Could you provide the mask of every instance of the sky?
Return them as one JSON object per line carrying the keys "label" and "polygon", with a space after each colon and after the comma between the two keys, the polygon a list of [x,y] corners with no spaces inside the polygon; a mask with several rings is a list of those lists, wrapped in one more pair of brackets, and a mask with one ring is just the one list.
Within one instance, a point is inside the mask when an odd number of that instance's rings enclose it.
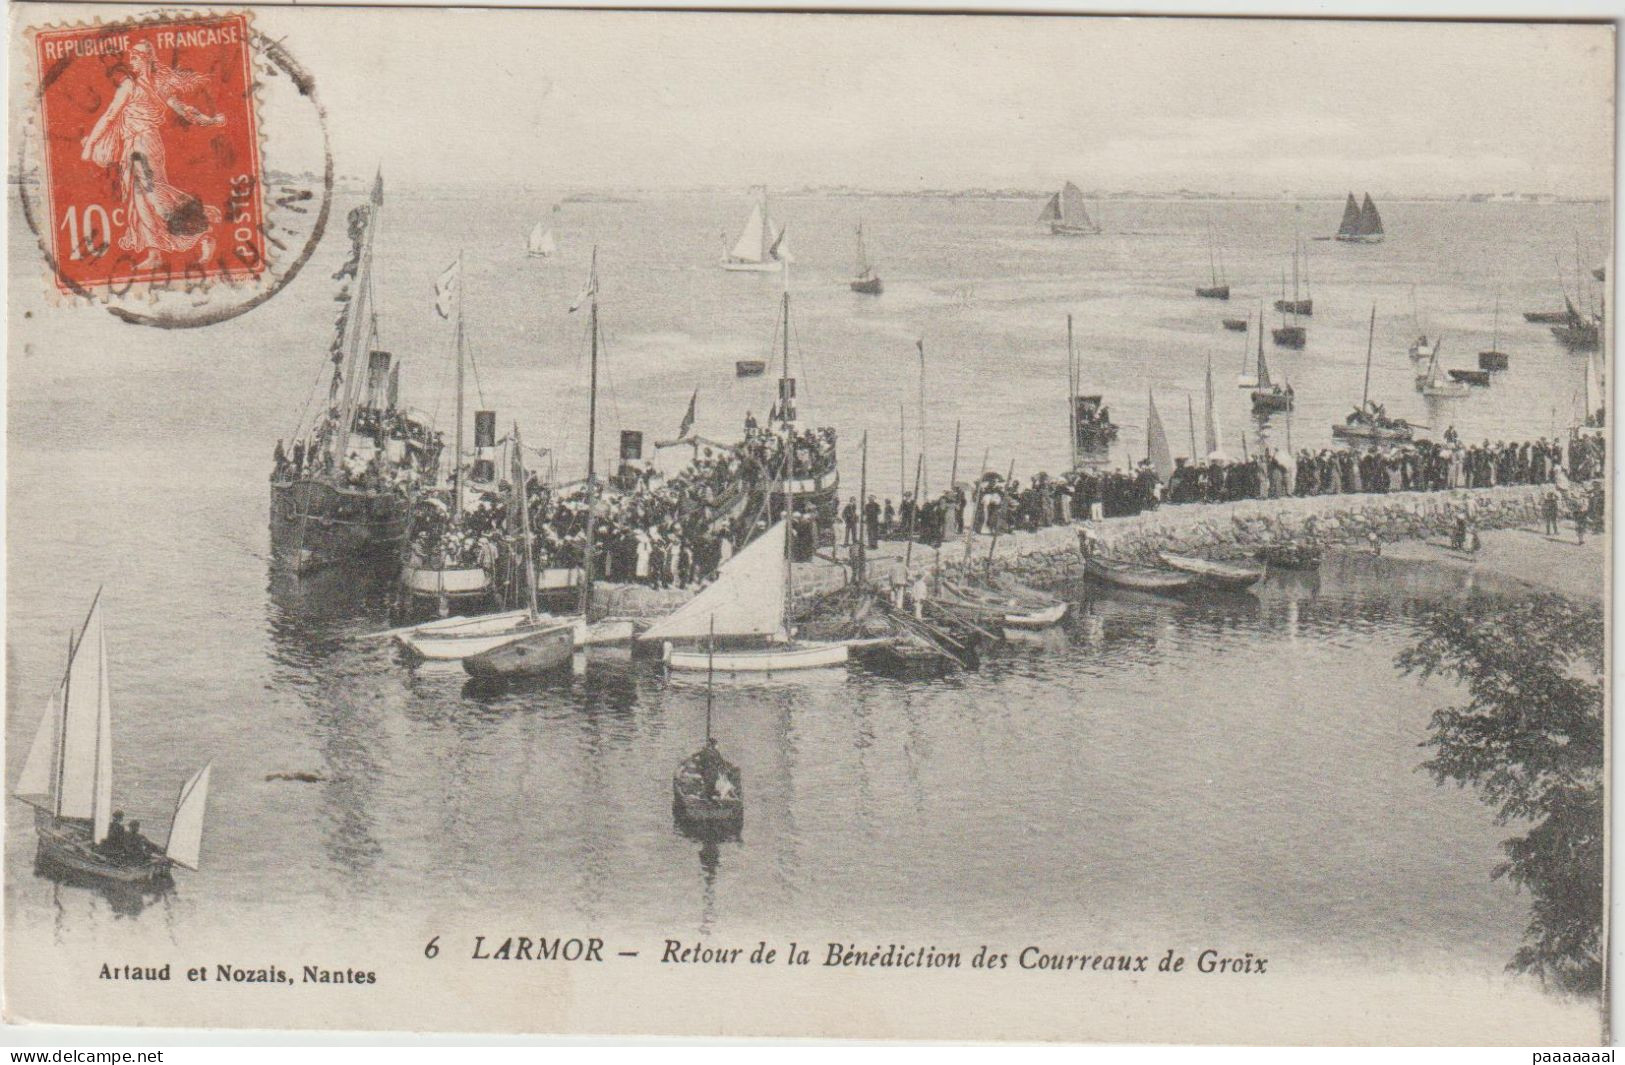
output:
{"label": "sky", "polygon": [[1613,31],[1600,26],[1008,16],[917,16],[299,8],[256,10],[257,26],[282,42],[318,80],[341,173],[369,173],[374,161],[404,180],[444,183],[491,180],[566,189],[842,185],[884,189],[993,187],[1052,188],[1067,178],[1090,190],[1166,192],[1183,188],[1247,195],[1356,190],[1433,195],[1509,190],[1606,197],[1613,190]]}

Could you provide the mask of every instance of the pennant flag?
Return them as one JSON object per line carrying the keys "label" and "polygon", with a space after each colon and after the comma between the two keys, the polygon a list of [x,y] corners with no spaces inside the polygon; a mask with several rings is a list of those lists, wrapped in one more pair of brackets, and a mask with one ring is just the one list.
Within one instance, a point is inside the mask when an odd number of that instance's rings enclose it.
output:
{"label": "pennant flag", "polygon": [[447,266],[435,283],[435,309],[441,318],[450,318],[453,309],[460,297],[460,278],[461,258]]}
{"label": "pennant flag", "polygon": [[781,228],[769,251],[770,258],[783,263],[794,263],[795,259],[791,253],[787,240],[787,226]]}
{"label": "pennant flag", "polygon": [[690,403],[680,425],[677,435],[678,439],[686,438],[694,423],[696,415],[697,387],[691,396]]}

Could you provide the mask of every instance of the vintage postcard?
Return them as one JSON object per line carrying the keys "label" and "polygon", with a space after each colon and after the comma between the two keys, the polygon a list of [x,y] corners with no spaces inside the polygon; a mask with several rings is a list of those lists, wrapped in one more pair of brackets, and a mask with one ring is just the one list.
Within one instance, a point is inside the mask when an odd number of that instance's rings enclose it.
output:
{"label": "vintage postcard", "polygon": [[16,2],[9,7],[4,1016],[16,1024],[571,1034],[1214,1043],[1583,1045],[1607,1039],[1607,669],[1616,43],[1610,24],[268,6],[192,7]]}

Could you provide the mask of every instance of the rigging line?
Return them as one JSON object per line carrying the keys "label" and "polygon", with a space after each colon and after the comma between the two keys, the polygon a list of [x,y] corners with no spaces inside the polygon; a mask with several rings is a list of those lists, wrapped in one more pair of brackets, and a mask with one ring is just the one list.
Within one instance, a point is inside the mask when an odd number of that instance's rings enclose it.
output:
{"label": "rigging line", "polygon": [[618,424],[625,424],[618,403],[618,395],[613,377],[610,371],[610,354],[607,335],[600,318],[599,326],[600,356],[600,366],[609,394],[611,408],[613,416]]}
{"label": "rigging line", "polygon": [[315,377],[296,418],[292,434],[287,438],[291,441],[297,440],[302,433],[306,415],[309,411],[311,403],[320,388],[323,378],[331,376],[331,356],[323,359]]}

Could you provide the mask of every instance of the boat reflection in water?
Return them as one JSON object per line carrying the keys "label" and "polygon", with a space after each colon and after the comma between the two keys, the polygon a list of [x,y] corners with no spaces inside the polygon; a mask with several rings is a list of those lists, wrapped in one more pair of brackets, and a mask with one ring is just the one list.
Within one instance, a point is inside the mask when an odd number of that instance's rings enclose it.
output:
{"label": "boat reflection in water", "polygon": [[34,876],[58,886],[88,892],[101,897],[116,916],[131,918],[139,916],[146,908],[176,892],[174,880],[168,877],[145,881],[119,881],[78,872],[52,860],[43,845],[37,852],[33,868]]}

